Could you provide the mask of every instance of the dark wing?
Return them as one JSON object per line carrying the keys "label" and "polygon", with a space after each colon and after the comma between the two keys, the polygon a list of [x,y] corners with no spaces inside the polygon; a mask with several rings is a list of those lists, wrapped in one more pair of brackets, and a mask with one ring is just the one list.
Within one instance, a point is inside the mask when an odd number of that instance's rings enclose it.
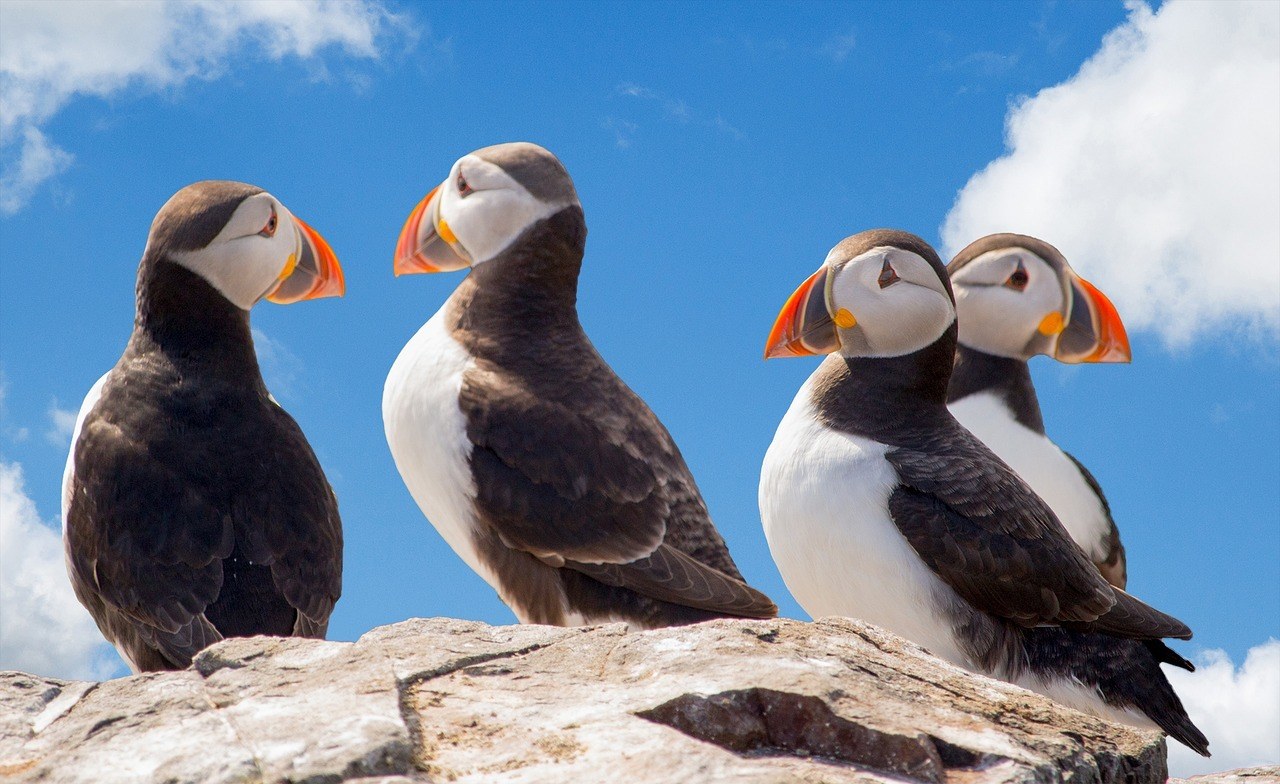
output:
{"label": "dark wing", "polygon": [[649,557],[626,564],[594,564],[566,561],[567,566],[607,584],[631,589],[655,599],[705,610],[747,617],[766,618],[777,616],[777,608],[767,597],[740,581],[695,560],[690,556],[664,543]]}
{"label": "dark wing", "polygon": [[1107,581],[1118,588],[1125,589],[1127,582],[1127,565],[1125,551],[1120,539],[1119,531],[1113,519],[1109,504],[1098,482],[1083,464],[1072,455],[1064,450],[1063,454],[1075,465],[1090,488],[1099,499],[1109,526],[1106,539],[1106,557],[1096,565]]}
{"label": "dark wing", "polygon": [[531,553],[551,565],[574,569],[608,584],[625,587],[652,598],[726,614],[765,617],[776,615],[774,604],[742,581],[678,450],[665,429],[644,403],[618,382],[599,386],[578,405],[540,396],[494,372],[476,368],[470,371],[459,396],[473,450],[470,464],[477,488],[476,508],[506,546]]}
{"label": "dark wing", "polygon": [[[283,440],[275,444],[261,421],[245,424],[254,434],[225,428],[226,439],[183,438],[190,430],[133,404],[121,391],[106,415],[101,402],[85,420],[77,443],[66,530],[70,568],[79,590],[92,592],[106,607],[128,619],[136,632],[176,666],[186,666],[195,653],[223,636],[206,614],[223,594],[225,561],[236,549],[253,563],[270,567],[276,589],[299,614],[293,630],[322,629],[340,591],[341,535],[335,501],[314,457],[291,419],[281,411]],[[245,609],[218,606],[219,618]],[[259,633],[288,634],[291,629],[262,628]],[[229,477],[213,467],[231,465],[236,473]],[[251,455],[237,453],[247,447],[257,448]],[[248,500],[266,498],[265,506]]]}
{"label": "dark wing", "polygon": [[979,609],[1023,626],[1062,624],[1118,635],[1144,638],[1188,635],[1186,625],[1109,586],[1044,503],[1017,475],[967,431],[957,425],[939,436],[925,449],[893,448],[886,455],[902,482],[892,493],[889,503],[894,522],[928,566],[965,599]]}
{"label": "dark wing", "polygon": [[341,593],[343,539],[337,500],[309,443],[292,417],[279,406],[270,405],[275,427],[257,437],[271,446],[258,456],[260,467],[244,480],[256,484],[254,491],[242,497],[254,499],[254,506],[240,505],[234,511],[237,540],[245,555],[254,563],[269,567],[276,588],[299,615],[293,634],[322,638],[334,606]]}
{"label": "dark wing", "polygon": [[202,613],[219,595],[223,581],[222,560],[231,554],[234,543],[233,522],[196,489],[113,423],[90,414],[76,444],[65,531],[69,569],[79,591],[93,594],[110,610],[123,614],[135,632],[175,666],[186,666],[197,651],[222,637]]}

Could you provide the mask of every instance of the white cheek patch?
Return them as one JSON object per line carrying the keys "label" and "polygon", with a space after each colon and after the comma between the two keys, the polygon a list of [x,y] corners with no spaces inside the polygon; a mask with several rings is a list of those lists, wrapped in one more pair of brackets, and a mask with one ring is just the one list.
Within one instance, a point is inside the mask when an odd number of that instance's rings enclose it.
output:
{"label": "white cheek patch", "polygon": [[[979,257],[963,267],[953,278],[959,322],[959,341],[965,345],[994,355],[1026,359],[1026,348],[1044,317],[1051,312],[1061,312],[1064,306],[1062,287],[1057,274],[1045,261],[1023,248],[992,251]],[[1003,284],[1016,269],[1020,259],[1028,277],[1028,283],[1024,290],[1018,291]]]}
{"label": "white cheek patch", "polygon": [[[508,247],[531,226],[569,206],[571,202],[541,202],[498,166],[474,156],[466,156],[456,164],[442,190],[440,215],[471,257],[474,266],[494,258]],[[475,191],[464,197],[459,195],[456,184],[458,172],[465,162],[467,179]]]}
{"label": "white cheek patch", "polygon": [[[929,263],[916,254],[897,248],[876,248],[852,260],[837,273],[832,293],[836,306],[848,309],[858,321],[855,329],[860,330],[872,357],[889,357],[905,355],[926,347],[936,341],[955,320],[955,312],[939,278]],[[901,280],[881,289],[878,281],[887,258]]]}
{"label": "white cheek patch", "polygon": [[[275,284],[288,261],[289,255],[297,251],[297,237],[292,216],[283,206],[264,193],[245,200],[236,211],[218,236],[206,247],[195,251],[170,253],[172,260],[200,276],[238,307],[248,310]],[[273,205],[277,209],[278,227],[274,236],[266,237],[257,233],[266,223]]]}

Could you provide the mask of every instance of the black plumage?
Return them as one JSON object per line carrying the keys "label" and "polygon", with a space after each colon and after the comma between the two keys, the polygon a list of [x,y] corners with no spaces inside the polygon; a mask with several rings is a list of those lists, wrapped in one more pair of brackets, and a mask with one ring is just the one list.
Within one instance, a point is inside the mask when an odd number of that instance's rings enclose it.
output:
{"label": "black plumage", "polygon": [[893,447],[885,454],[900,479],[889,500],[893,521],[927,565],[964,599],[979,609],[1022,626],[1057,623],[1143,639],[1191,636],[1186,625],[1109,585],[1071,539],[1047,505],[990,450],[956,421],[945,406],[946,373],[954,347],[955,325],[932,345],[913,354],[891,358],[827,358],[815,389],[815,407],[828,425]]}
{"label": "black plumage", "polygon": [[[948,404],[954,403],[975,394],[988,393],[996,395],[1007,407],[1018,423],[1035,433],[1045,436],[1043,419],[1027,362],[1021,359],[996,356],[958,343],[948,391]],[[1081,462],[1065,450],[1063,454],[1076,466],[1085,482],[1097,497],[1107,521],[1106,555],[1094,564],[1112,585],[1122,589],[1127,585],[1127,562],[1123,545],[1108,502],[1099,483]]]}
{"label": "black plumage", "polygon": [[[1165,637],[1190,638],[1187,626],[1109,584],[1074,542],[1050,509],[1009,467],[953,418],[947,407],[948,389],[956,350],[957,328],[954,322],[932,344],[907,355],[892,357],[828,356],[810,386],[814,410],[825,426],[881,443],[898,480],[888,499],[888,516],[924,563],[960,598],[948,608],[956,638],[972,661],[993,673],[1015,680],[1026,671],[1046,681],[1060,678],[1096,691],[1107,705],[1139,711],[1197,752],[1207,755],[1207,741],[1191,722],[1159,666],[1162,661],[1190,669],[1190,664],[1159,641]],[[848,257],[885,244],[906,248],[926,259],[950,293],[948,274],[933,250],[913,236],[879,230],[847,240],[840,246]]]}
{"label": "black plumage", "polygon": [[459,401],[473,448],[469,463],[476,487],[477,547],[502,584],[504,597],[519,604],[527,620],[564,624],[566,610],[590,619],[622,618],[647,627],[681,624],[725,616],[772,617],[777,609],[767,597],[746,585],[711,521],[696,484],[672,438],[651,410],[616,376],[585,335],[576,312],[577,281],[587,232],[580,207],[571,205],[532,226],[504,252],[473,270],[447,305],[452,335],[476,361],[464,377]]}
{"label": "black plumage", "polygon": [[322,637],[341,589],[342,533],[336,500],[311,448],[294,420],[270,398],[258,368],[246,311],[234,306],[203,278],[168,259],[170,252],[199,249],[215,236],[240,201],[258,190],[227,183],[206,183],[208,187],[173,202],[158,217],[139,270],[136,326],[122,357],[106,377],[99,398],[85,414],[74,445],[66,489],[65,543],[72,586],[103,632],[139,670],[183,668],[201,648],[224,637],[262,634]]}
{"label": "black plumage", "polygon": [[1024,631],[1022,648],[1025,654],[1025,669],[1044,679],[1075,679],[1098,694],[1105,703],[1117,709],[1127,709],[1143,713],[1166,733],[1203,756],[1208,756],[1209,741],[1187,715],[1185,708],[1160,668],[1161,661],[1194,672],[1192,665],[1161,642],[1154,640],[1141,641],[1120,639],[1104,634],[1079,633],[1060,628],[1043,627]]}

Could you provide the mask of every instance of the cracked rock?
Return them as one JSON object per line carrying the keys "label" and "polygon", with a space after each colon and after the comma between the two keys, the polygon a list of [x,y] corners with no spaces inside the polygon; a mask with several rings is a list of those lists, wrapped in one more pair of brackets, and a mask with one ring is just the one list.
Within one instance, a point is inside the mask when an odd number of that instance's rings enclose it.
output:
{"label": "cracked rock", "polygon": [[416,619],[371,631],[355,643],[273,638],[228,639],[202,652],[187,671],[141,675],[93,685],[14,673],[0,673],[0,782],[365,782],[369,784],[423,784],[437,782],[919,782],[950,784],[989,782],[1165,782],[1165,744],[1159,736],[1088,717],[1016,687],[959,670],[888,633],[855,621],[717,621],[690,627],[629,634],[623,625],[576,629],[529,626],[496,627],[449,619]]}

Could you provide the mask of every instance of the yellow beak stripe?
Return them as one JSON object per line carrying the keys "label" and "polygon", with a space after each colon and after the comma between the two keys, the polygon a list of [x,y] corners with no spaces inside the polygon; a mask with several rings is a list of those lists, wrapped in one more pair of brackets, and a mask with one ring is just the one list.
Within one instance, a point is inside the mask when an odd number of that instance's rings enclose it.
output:
{"label": "yellow beak stripe", "polygon": [[1047,336],[1051,336],[1056,335],[1062,332],[1065,326],[1065,322],[1061,314],[1055,311],[1050,313],[1044,317],[1038,326],[1038,331]]}
{"label": "yellow beak stripe", "polygon": [[288,258],[285,266],[279,276],[279,280],[283,281],[286,279],[292,274],[296,267],[298,262],[298,255],[295,253],[291,253]]}
{"label": "yellow beak stripe", "polygon": [[446,242],[451,245],[457,244],[457,238],[447,223],[444,219],[440,219],[437,226],[437,231],[440,237]]}

